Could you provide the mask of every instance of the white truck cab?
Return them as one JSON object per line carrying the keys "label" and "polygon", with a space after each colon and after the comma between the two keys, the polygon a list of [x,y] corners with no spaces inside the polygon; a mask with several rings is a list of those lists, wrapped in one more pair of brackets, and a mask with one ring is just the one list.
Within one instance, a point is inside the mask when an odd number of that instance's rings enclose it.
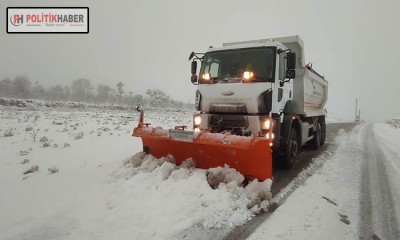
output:
{"label": "white truck cab", "polygon": [[[194,115],[194,132],[207,131],[217,133],[229,132],[240,136],[261,137],[272,139],[271,145],[274,161],[287,168],[291,167],[297,154],[299,147],[308,143],[316,148],[324,144],[326,131],[324,106],[327,100],[328,84],[324,78],[313,70],[311,66],[304,65],[304,52],[303,41],[297,36],[286,37],[227,43],[218,48],[210,47],[205,54],[193,53],[188,60],[192,60],[192,83],[197,84],[198,88],[196,92],[196,108],[199,112]],[[197,71],[197,60],[202,64],[198,73]]]}

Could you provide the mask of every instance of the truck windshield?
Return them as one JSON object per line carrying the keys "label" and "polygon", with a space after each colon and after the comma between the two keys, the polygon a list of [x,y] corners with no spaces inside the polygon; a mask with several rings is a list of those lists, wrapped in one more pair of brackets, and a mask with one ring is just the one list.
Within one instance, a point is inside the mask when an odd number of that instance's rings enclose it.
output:
{"label": "truck windshield", "polygon": [[240,49],[219,51],[206,53],[200,71],[200,84],[213,83],[229,83],[246,81],[261,82],[274,82],[276,48],[269,47],[265,48]]}

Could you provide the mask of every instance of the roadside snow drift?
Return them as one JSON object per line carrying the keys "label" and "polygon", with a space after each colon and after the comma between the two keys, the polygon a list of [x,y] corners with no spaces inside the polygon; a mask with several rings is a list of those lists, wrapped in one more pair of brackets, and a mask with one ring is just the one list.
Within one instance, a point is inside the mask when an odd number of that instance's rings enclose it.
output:
{"label": "roadside snow drift", "polygon": [[[167,233],[174,233],[180,230],[196,225],[200,225],[205,228],[240,225],[252,218],[254,214],[267,206],[267,200],[271,198],[269,192],[271,181],[259,182],[255,180],[243,188],[242,184],[244,177],[233,169],[227,167],[204,170],[193,168],[189,159],[180,166],[176,166],[170,158],[157,159],[140,153],[126,160],[124,168],[119,169],[113,173],[114,180],[112,188],[119,186],[120,190],[111,196],[112,201],[120,208],[124,205],[124,211],[129,210],[134,215],[139,216],[132,219],[132,224],[142,226],[139,228],[152,233],[158,233],[165,238]],[[162,229],[166,223],[168,227]],[[144,222],[147,226],[143,227]],[[211,188],[209,184],[215,188]]]}
{"label": "roadside snow drift", "polygon": [[[270,192],[271,181],[267,180],[263,182],[254,181],[243,187],[244,176],[228,166],[206,170],[196,169],[190,159],[179,166],[175,165],[171,156],[159,159],[141,154],[141,140],[131,137],[132,128],[137,122],[137,113],[121,112],[106,110],[101,112],[21,111],[7,109],[0,112],[0,239],[166,239],[193,226],[198,226],[205,229],[240,225],[252,218],[254,214],[268,207],[268,201],[271,197]],[[153,112],[148,114],[149,122],[168,127],[181,123],[189,125],[191,118],[191,113],[175,112],[167,117],[162,113]]]}

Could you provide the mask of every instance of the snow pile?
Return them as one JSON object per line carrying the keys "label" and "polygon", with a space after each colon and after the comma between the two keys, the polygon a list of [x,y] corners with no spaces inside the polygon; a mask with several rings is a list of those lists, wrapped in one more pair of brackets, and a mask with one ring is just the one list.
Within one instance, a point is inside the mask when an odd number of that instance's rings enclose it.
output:
{"label": "snow pile", "polygon": [[[270,192],[271,180],[260,182],[254,180],[244,187],[243,183],[245,178],[235,170],[226,166],[205,170],[194,168],[190,159],[185,161],[179,166],[175,165],[172,158],[165,158],[157,159],[149,155],[139,153],[125,161],[125,166],[111,174],[116,181],[112,184],[125,186],[118,194],[122,194],[124,199],[129,199],[131,211],[142,216],[137,223],[144,222],[150,222],[154,225],[165,224],[181,230],[195,225],[208,228],[240,225],[249,220],[258,212],[268,207],[268,200],[272,198]],[[118,201],[121,197],[115,197],[114,201]],[[168,230],[171,234],[177,231]]]}

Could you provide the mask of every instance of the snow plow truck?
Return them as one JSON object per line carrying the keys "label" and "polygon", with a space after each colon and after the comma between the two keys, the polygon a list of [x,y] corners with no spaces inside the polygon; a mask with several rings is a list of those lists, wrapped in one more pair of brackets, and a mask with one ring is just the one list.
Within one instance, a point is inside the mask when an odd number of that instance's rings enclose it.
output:
{"label": "snow plow truck", "polygon": [[[225,43],[220,47],[211,47],[204,53],[190,53],[191,65],[191,82],[197,86],[195,105],[197,112],[193,116],[193,129],[188,131],[185,126],[177,126],[173,129],[154,128],[144,121],[143,110],[139,108],[140,114],[139,122],[133,132],[133,136],[140,137],[143,143],[143,151],[158,158],[171,154],[178,165],[189,158],[193,159],[197,167],[206,169],[226,165],[235,169],[249,179],[272,179],[272,166],[278,164],[287,169],[293,165],[300,148],[306,144],[316,149],[325,143],[326,129],[324,106],[327,100],[328,82],[312,68],[311,64],[304,65],[304,52],[303,41],[297,36],[285,37],[237,42]],[[198,73],[197,63],[201,65]]]}

